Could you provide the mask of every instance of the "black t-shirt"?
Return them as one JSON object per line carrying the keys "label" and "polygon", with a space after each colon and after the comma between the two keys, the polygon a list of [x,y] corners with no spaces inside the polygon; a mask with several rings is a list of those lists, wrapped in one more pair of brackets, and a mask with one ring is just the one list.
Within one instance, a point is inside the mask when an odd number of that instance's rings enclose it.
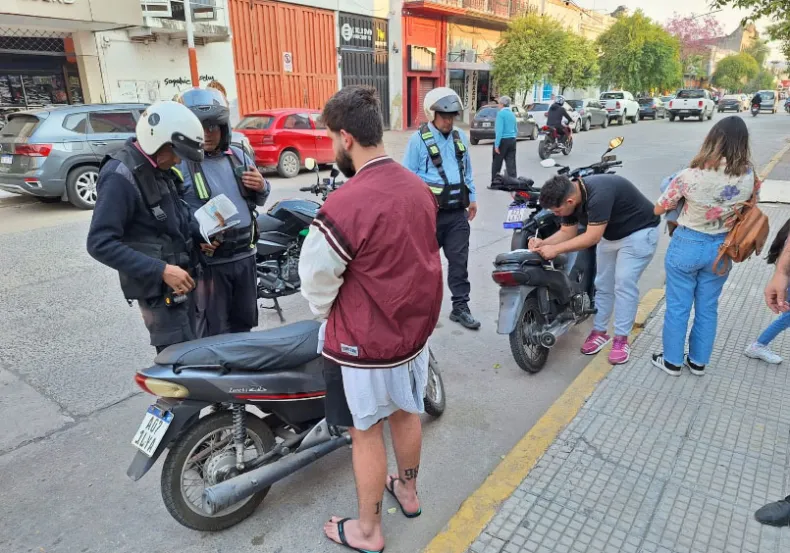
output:
{"label": "black t-shirt", "polygon": [[629,180],[617,175],[593,175],[583,179],[584,190],[582,192],[583,201],[574,214],[562,219],[562,225],[569,226],[581,224],[591,226],[607,224],[603,237],[607,240],[613,241],[622,239],[640,230],[658,226],[661,218],[653,213],[654,205]]}
{"label": "black t-shirt", "polygon": [[547,119],[547,126],[554,127],[560,127],[563,123],[563,119],[567,119],[568,122],[572,121],[572,118],[563,106],[554,102],[548,110]]}

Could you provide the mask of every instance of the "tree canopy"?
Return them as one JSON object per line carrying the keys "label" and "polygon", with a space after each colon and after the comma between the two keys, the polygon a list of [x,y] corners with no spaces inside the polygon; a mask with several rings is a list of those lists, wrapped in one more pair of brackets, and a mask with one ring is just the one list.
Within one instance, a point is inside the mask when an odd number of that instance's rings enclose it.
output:
{"label": "tree canopy", "polygon": [[743,52],[736,55],[728,56],[719,61],[713,76],[713,81],[716,85],[724,88],[730,91],[742,91],[748,81],[755,78],[760,72],[760,67],[756,60],[747,53]]}
{"label": "tree canopy", "polygon": [[559,22],[552,19],[534,14],[529,14],[511,21],[508,28],[503,34],[500,44],[494,49],[493,68],[493,75],[500,89],[512,95],[520,93],[528,94],[536,83],[549,76],[557,59],[565,58],[568,54],[567,49],[569,42],[566,36],[567,32]]}
{"label": "tree canopy", "polygon": [[683,70],[680,53],[680,41],[645,15],[641,10],[637,10],[633,15],[620,17],[610,28],[599,37],[597,43],[602,52],[600,60],[601,81],[604,86],[612,86],[624,88],[634,93],[673,88],[682,82]]}
{"label": "tree canopy", "polygon": [[581,36],[569,32],[564,36],[567,43],[564,47],[566,55],[556,60],[550,74],[552,78],[560,88],[560,93],[564,94],[567,88],[576,89],[584,89],[595,84],[599,79],[598,51],[593,42]]}
{"label": "tree canopy", "polygon": [[714,43],[715,39],[723,35],[723,30],[716,18],[711,15],[702,17],[682,16],[676,13],[666,23],[664,27],[669,33],[677,38],[680,44],[680,54],[684,75],[700,78],[707,76],[708,69],[707,65],[708,53],[707,47]]}

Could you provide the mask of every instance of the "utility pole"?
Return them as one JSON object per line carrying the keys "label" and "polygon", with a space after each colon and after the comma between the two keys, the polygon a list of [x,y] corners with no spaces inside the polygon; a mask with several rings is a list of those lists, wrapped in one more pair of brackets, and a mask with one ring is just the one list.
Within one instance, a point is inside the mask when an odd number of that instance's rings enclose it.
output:
{"label": "utility pole", "polygon": [[184,4],[185,20],[186,27],[189,62],[192,85],[197,89],[199,86],[199,75],[197,61],[197,57],[194,38],[194,32],[191,3],[191,0],[183,0]]}

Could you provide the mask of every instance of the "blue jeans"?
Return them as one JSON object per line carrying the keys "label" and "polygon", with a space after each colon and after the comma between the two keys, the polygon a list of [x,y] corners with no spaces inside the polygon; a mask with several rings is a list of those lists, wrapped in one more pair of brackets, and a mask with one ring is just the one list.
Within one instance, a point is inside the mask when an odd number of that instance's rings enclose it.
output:
{"label": "blue jeans", "polygon": [[601,240],[597,247],[597,271],[595,283],[596,290],[595,297],[597,312],[594,321],[594,331],[605,332],[608,328],[613,312],[615,316],[615,336],[628,336],[632,330],[639,304],[639,290],[638,283],[641,275],[655,254],[658,238],[658,228],[652,227],[643,229],[617,241]]}
{"label": "blue jeans", "polygon": [[785,312],[772,322],[760,336],[757,341],[761,345],[767,346],[783,331],[790,327],[790,312]]}
{"label": "blue jeans", "polygon": [[663,331],[664,360],[674,365],[682,365],[684,356],[686,336],[692,304],[695,310],[695,316],[689,339],[689,357],[692,363],[706,366],[710,360],[717,331],[718,303],[723,287],[729,275],[729,266],[725,275],[720,276],[713,272],[713,264],[718,254],[719,247],[726,237],[726,233],[714,235],[701,233],[681,226],[677,228],[671,239],[665,261],[666,283],[666,310]]}

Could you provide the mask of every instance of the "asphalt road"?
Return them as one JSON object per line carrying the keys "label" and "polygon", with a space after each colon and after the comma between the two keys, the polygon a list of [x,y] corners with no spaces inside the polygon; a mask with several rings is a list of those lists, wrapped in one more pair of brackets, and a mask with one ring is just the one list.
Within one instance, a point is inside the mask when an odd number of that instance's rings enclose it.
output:
{"label": "asphalt road", "polygon": [[[130,442],[152,397],[141,393],[132,382],[134,371],[150,362],[153,356],[138,310],[125,305],[114,273],[90,259],[84,245],[90,214],[63,205],[46,205],[15,198],[0,200],[0,435],[0,551],[6,553],[172,552],[340,552],[322,536],[321,525],[332,514],[355,516],[356,509],[349,449],[340,450],[274,486],[264,503],[249,520],[222,534],[202,534],[180,527],[166,512],[159,494],[159,464],[141,482],[133,483],[124,474],[134,452]],[[443,370],[449,405],[441,420],[426,422],[420,488],[424,515],[413,521],[385,512],[387,552],[415,553],[431,540],[464,500],[582,369],[586,360],[577,352],[589,326],[574,329],[552,352],[547,367],[538,375],[528,375],[515,366],[506,337],[495,334],[499,292],[489,276],[494,255],[509,249],[510,234],[501,227],[509,196],[485,188],[490,178],[491,145],[486,143],[472,148],[481,215],[473,223],[471,264],[472,310],[484,323],[479,333],[466,332],[448,321],[449,295],[432,345]],[[712,123],[653,121],[579,134],[572,155],[557,160],[579,166],[595,161],[613,136],[622,135],[626,142],[616,153],[625,165],[618,173],[632,180],[651,199],[657,198],[660,179],[689,162]],[[754,160],[761,168],[785,143],[790,116],[782,114],[745,118],[751,130]],[[552,174],[539,166],[535,142],[518,143],[519,173],[541,182]],[[297,189],[312,182],[310,174],[291,180],[273,179],[273,200],[300,195]],[[642,292],[663,284],[664,239],[642,282]],[[289,322],[310,316],[304,301],[298,296],[282,301]],[[387,133],[388,149],[400,160],[408,133]],[[273,312],[261,311],[261,329],[280,324]],[[394,505],[385,497],[385,509]]]}

